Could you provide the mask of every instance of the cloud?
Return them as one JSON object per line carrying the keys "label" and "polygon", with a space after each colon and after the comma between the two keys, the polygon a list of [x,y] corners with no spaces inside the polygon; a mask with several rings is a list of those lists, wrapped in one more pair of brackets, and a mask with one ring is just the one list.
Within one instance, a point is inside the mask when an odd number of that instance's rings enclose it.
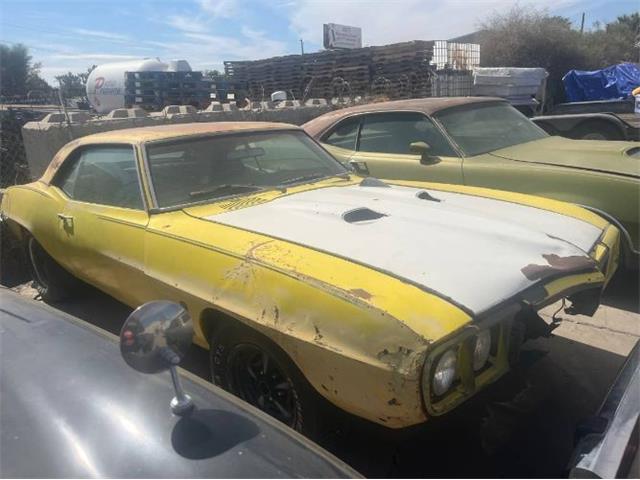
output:
{"label": "cloud", "polygon": [[200,5],[201,9],[217,18],[229,18],[238,13],[238,0],[198,0],[198,4]]}
{"label": "cloud", "polygon": [[[335,23],[362,27],[363,45],[379,45],[412,40],[431,40],[448,39],[477,30],[480,22],[493,11],[503,11],[513,6],[514,2],[510,0],[414,0],[378,1],[344,0],[339,3],[330,1],[310,0],[297,0],[296,5],[288,8],[290,28],[306,42],[322,46],[322,23]],[[580,0],[524,0],[520,5],[534,4],[540,8],[548,7],[554,9],[575,4]]]}
{"label": "cloud", "polygon": [[166,24],[174,28],[182,31],[191,32],[199,32],[203,33],[208,31],[208,27],[204,23],[197,20],[191,17],[184,15],[172,15],[166,18]]}
{"label": "cloud", "polygon": [[80,35],[94,37],[103,39],[124,41],[128,41],[130,38],[125,35],[108,32],[78,28],[71,30],[75,33]]}
{"label": "cloud", "polygon": [[210,56],[208,58],[216,59],[221,63],[223,59],[241,59],[245,60],[252,59],[263,58],[280,55],[287,53],[287,46],[285,42],[267,38],[263,32],[256,31],[246,27],[241,27],[242,36],[238,37],[220,36],[196,33],[185,33],[185,37],[198,42],[188,46],[189,50],[184,50],[185,44],[179,47],[182,52],[189,51],[194,52],[196,57]]}
{"label": "cloud", "polygon": [[140,59],[140,56],[131,55],[115,54],[93,53],[71,53],[67,54],[54,54],[49,57],[56,59],[75,60],[127,60]]}

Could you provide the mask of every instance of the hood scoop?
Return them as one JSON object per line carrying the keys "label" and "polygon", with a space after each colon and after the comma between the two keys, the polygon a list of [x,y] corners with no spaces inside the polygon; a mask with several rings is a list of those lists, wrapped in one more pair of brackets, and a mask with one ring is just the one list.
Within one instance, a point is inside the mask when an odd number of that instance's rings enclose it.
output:
{"label": "hood scoop", "polygon": [[434,197],[426,191],[422,190],[416,194],[416,197],[422,200],[426,200],[436,202],[441,202],[441,200],[435,197]]}
{"label": "hood scoop", "polygon": [[362,187],[366,187],[391,188],[391,186],[383,181],[378,179],[374,177],[366,177],[361,181],[359,185]]}
{"label": "hood scoop", "polygon": [[351,210],[347,212],[342,215],[343,220],[348,223],[355,224],[377,220],[383,217],[386,217],[387,215],[370,209],[365,207],[362,207]]}

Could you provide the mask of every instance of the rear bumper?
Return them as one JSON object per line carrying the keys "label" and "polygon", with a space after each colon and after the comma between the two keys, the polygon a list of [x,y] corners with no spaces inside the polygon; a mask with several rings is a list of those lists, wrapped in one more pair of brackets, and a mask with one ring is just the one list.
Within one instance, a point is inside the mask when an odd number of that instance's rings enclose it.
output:
{"label": "rear bumper", "polygon": [[582,424],[577,433],[578,441],[569,466],[571,478],[638,478],[638,446],[639,442],[638,423],[640,416],[640,404],[638,397],[640,390],[640,340],[631,351],[596,415]]}

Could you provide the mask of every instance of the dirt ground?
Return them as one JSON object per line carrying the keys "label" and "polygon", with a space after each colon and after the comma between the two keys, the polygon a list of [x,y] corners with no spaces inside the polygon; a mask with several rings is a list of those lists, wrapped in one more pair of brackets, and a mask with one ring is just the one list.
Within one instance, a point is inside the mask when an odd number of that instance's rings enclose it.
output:
{"label": "dirt ground", "polygon": [[[391,431],[358,419],[350,418],[340,435],[323,442],[325,447],[368,477],[563,477],[573,444],[575,427],[598,408],[623,361],[640,337],[640,307],[638,274],[632,273],[617,276],[607,290],[601,307],[593,317],[559,315],[563,320],[552,336],[528,342],[523,352],[520,367],[454,412],[417,427],[400,431]],[[53,306],[116,334],[132,309],[99,292],[93,290],[82,298]],[[183,367],[208,379],[207,352],[194,346]],[[34,297],[36,292],[27,284],[13,288],[25,296]],[[549,320],[560,305],[553,305],[543,310],[543,317]]]}

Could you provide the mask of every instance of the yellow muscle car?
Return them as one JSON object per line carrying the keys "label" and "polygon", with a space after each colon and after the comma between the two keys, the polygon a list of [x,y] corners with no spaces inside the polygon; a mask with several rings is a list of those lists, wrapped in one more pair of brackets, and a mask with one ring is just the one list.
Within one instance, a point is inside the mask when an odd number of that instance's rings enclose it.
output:
{"label": "yellow muscle car", "polygon": [[209,349],[213,381],[300,431],[313,432],[318,425],[318,407],[325,399],[343,410],[393,428],[409,426],[447,412],[507,372],[524,338],[552,329],[535,313],[541,306],[568,297],[571,313],[594,314],[602,291],[618,265],[619,230],[599,216],[577,206],[530,196],[471,187],[358,178],[348,171],[302,130],[291,125],[243,122],[185,124],[112,131],[78,139],[63,147],[39,181],[6,189],[0,212],[12,231],[24,241],[32,265],[35,283],[45,300],[59,300],[74,293],[76,278],[88,282],[132,307],[157,298],[181,302],[195,319],[195,343]]}

